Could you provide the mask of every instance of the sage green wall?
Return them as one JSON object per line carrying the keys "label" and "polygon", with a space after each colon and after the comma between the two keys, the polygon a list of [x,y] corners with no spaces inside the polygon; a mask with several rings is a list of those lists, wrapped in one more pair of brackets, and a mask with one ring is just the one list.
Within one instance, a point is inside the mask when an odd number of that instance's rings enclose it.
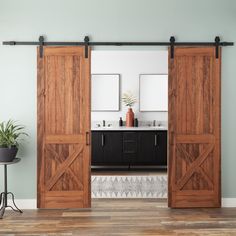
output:
{"label": "sage green wall", "polygon": [[[43,0],[39,1],[31,0],[0,0],[0,41],[7,40],[37,40],[39,35],[43,34],[47,36],[47,40],[64,41],[83,40],[84,35],[89,35],[93,41],[167,41],[172,34],[182,41],[213,41],[216,34],[221,36],[223,40],[234,41],[236,37],[236,0],[120,0],[92,0],[88,1],[82,0]],[[35,47],[23,46],[12,47],[8,46],[0,46],[0,121],[12,118],[27,126],[30,137],[24,148],[20,150],[22,162],[9,168],[9,189],[16,193],[17,198],[36,198],[36,51]],[[223,48],[222,83],[222,185],[223,197],[236,197],[236,187],[235,183],[236,175],[236,110],[235,106],[236,102],[236,47]]]}

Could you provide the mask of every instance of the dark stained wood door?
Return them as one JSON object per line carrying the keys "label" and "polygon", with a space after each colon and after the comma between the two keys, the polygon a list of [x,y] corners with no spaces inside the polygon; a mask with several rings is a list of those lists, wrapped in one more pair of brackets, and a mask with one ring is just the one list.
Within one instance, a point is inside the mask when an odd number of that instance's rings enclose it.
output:
{"label": "dark stained wood door", "polygon": [[39,51],[38,54],[38,120],[38,172],[37,204],[38,208],[86,208],[91,206],[90,179],[90,52],[88,58],[85,58],[83,47],[44,47],[43,58],[39,58]]}
{"label": "dark stained wood door", "polygon": [[189,48],[180,47],[175,49],[174,59],[169,58],[169,135],[169,155],[168,172],[169,184],[168,188],[169,192],[168,197],[168,201],[169,207],[179,208],[194,207],[221,207],[221,190],[220,137],[220,88],[221,54],[218,60],[215,55],[215,47],[203,47]]}

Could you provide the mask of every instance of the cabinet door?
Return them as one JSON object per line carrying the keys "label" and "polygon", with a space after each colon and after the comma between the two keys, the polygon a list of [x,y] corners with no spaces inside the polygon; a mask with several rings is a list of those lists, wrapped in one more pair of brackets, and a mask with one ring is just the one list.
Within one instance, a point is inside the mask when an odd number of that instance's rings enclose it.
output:
{"label": "cabinet door", "polygon": [[155,137],[156,151],[156,163],[159,165],[166,166],[167,164],[167,131],[159,131],[154,134],[156,135]]}
{"label": "cabinet door", "polygon": [[104,152],[104,160],[105,164],[109,165],[124,164],[122,153],[122,132],[115,131],[111,132],[107,131],[105,132],[104,133],[104,148],[103,146]]}
{"label": "cabinet door", "polygon": [[139,139],[138,144],[139,142],[138,149],[139,147],[138,154],[137,164],[144,165],[167,165],[167,132],[165,131],[158,131],[154,132],[147,131],[143,132],[139,132],[139,136],[138,134]]}
{"label": "cabinet door", "polygon": [[137,164],[144,165],[156,164],[158,163],[157,150],[157,139],[156,132],[152,132],[146,131],[144,132],[138,132],[138,156],[137,161],[136,159]]}
{"label": "cabinet door", "polygon": [[96,165],[103,164],[104,162],[103,148],[104,146],[104,136],[103,132],[92,132],[92,165]]}

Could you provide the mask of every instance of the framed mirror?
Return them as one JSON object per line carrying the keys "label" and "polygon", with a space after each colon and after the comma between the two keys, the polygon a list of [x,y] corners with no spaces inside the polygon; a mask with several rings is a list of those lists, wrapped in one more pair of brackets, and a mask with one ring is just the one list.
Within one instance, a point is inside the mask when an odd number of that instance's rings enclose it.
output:
{"label": "framed mirror", "polygon": [[91,77],[91,94],[92,102],[91,100],[92,107],[92,111],[119,111],[120,109],[120,75],[118,74],[92,74]]}
{"label": "framed mirror", "polygon": [[166,74],[140,74],[139,81],[139,87],[140,95],[139,93],[140,107],[140,111],[168,111],[168,75]]}

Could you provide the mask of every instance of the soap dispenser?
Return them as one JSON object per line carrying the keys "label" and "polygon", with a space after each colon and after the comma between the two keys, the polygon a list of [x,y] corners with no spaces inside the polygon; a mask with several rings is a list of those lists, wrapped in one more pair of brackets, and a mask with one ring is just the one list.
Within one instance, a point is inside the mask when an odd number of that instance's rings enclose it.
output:
{"label": "soap dispenser", "polygon": [[121,127],[123,126],[123,122],[122,117],[120,117],[119,124],[120,128]]}

